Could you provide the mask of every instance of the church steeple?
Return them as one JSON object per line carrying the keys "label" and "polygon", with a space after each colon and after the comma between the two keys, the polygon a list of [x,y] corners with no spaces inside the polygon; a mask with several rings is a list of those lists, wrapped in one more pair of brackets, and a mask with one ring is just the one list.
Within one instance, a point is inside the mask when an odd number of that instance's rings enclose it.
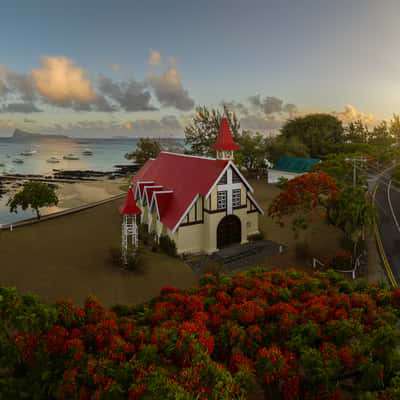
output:
{"label": "church steeple", "polygon": [[233,155],[233,151],[240,148],[234,143],[231,132],[229,126],[227,118],[223,117],[221,121],[220,127],[217,139],[215,143],[210,149],[216,150],[217,154],[217,159],[228,160],[232,160],[234,159]]}

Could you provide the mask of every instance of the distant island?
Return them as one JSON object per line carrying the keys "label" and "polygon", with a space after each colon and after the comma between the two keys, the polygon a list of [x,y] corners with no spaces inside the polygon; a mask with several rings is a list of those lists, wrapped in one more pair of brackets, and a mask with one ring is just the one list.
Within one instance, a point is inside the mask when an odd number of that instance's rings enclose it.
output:
{"label": "distant island", "polygon": [[48,134],[31,133],[20,129],[15,129],[13,134],[12,136],[13,138],[32,139],[44,139],[48,138],[61,139],[69,139],[69,137],[64,135]]}

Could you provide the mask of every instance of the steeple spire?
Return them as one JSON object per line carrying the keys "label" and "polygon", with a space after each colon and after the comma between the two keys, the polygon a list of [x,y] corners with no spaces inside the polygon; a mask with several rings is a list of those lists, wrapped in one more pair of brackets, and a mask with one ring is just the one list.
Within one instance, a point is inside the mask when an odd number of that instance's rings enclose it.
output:
{"label": "steeple spire", "polygon": [[222,117],[220,127],[217,139],[215,144],[210,148],[217,151],[217,158],[225,160],[233,160],[233,151],[240,148],[234,143],[227,119],[226,117]]}

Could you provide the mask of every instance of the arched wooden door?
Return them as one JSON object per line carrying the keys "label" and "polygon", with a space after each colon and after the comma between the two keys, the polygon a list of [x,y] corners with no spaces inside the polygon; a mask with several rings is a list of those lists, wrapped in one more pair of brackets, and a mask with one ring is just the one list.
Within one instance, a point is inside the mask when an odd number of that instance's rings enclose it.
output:
{"label": "arched wooden door", "polygon": [[217,228],[217,247],[220,249],[236,243],[241,243],[241,221],[237,216],[233,215],[228,215],[221,220]]}

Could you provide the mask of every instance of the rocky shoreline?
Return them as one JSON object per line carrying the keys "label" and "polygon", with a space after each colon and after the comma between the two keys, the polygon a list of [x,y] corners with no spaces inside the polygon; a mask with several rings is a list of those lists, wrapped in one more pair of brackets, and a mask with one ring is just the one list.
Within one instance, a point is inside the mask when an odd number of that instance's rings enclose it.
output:
{"label": "rocky shoreline", "polygon": [[48,182],[50,184],[62,183],[93,182],[106,179],[113,180],[119,178],[123,178],[135,174],[140,167],[132,163],[127,165],[115,165],[116,171],[109,171],[79,170],[63,170],[53,169],[53,174],[48,175],[36,174],[13,174],[0,176],[0,198],[4,195],[14,193],[27,181],[33,180],[34,181]]}

